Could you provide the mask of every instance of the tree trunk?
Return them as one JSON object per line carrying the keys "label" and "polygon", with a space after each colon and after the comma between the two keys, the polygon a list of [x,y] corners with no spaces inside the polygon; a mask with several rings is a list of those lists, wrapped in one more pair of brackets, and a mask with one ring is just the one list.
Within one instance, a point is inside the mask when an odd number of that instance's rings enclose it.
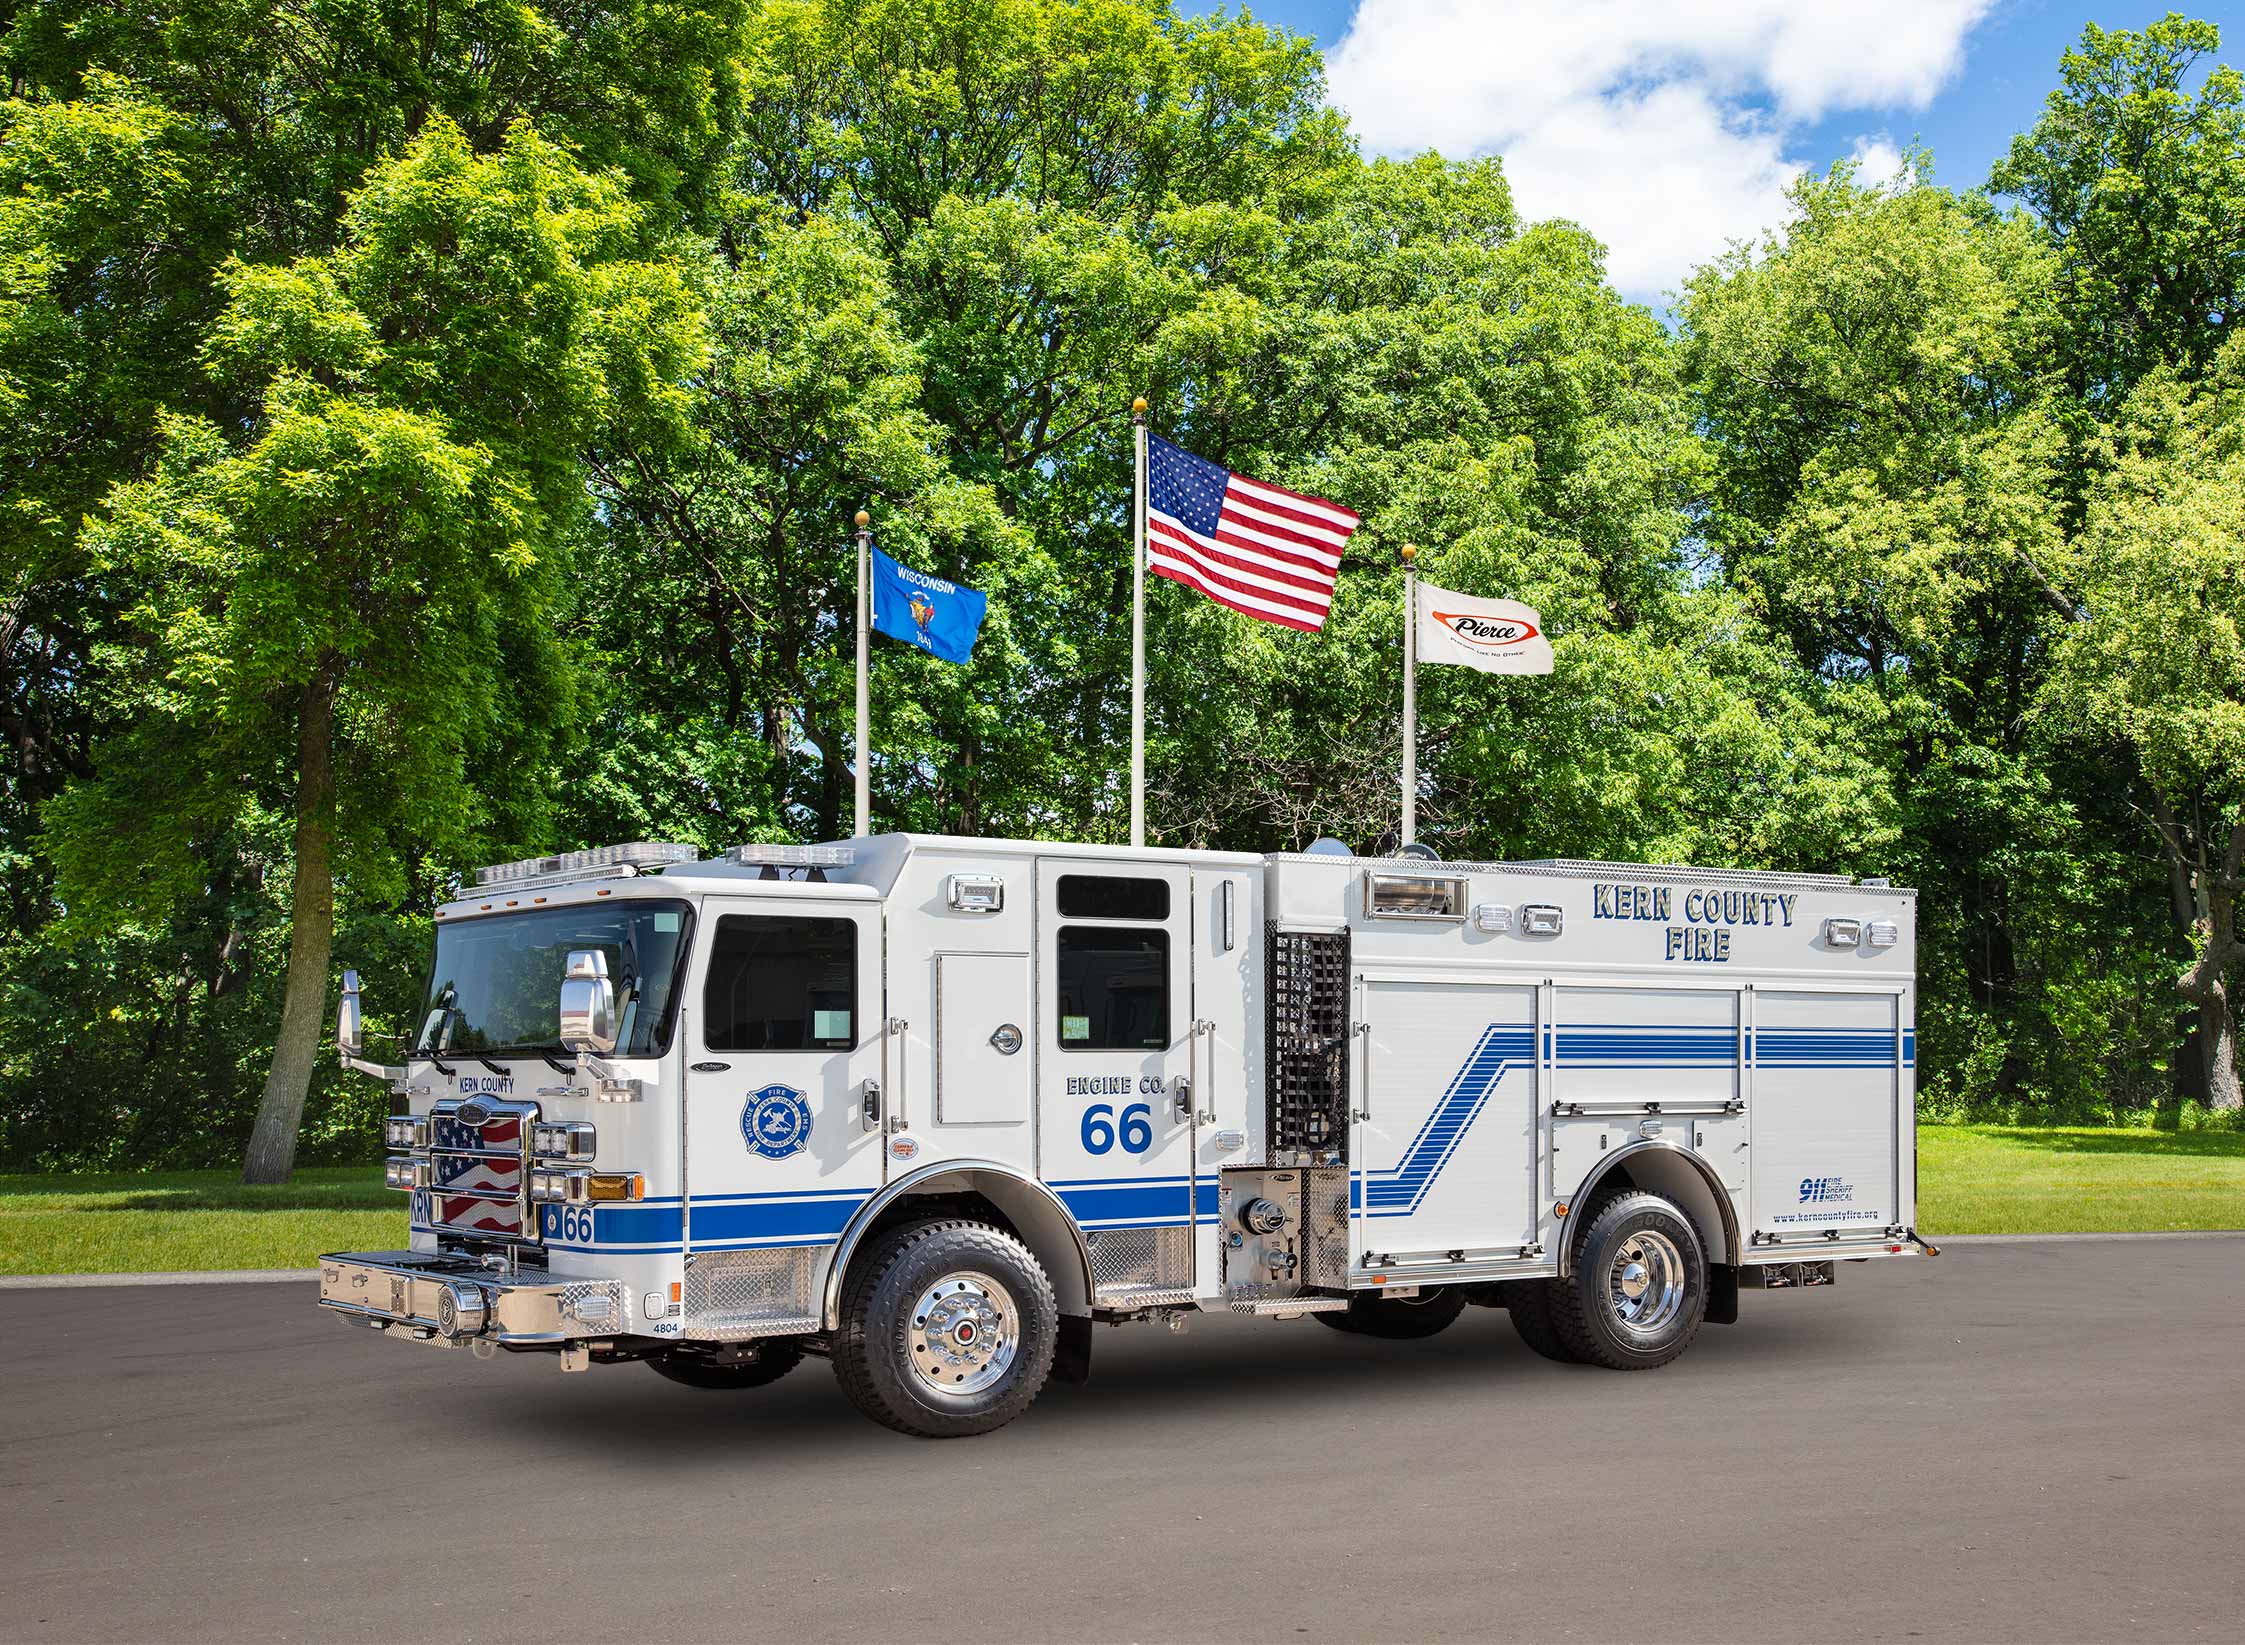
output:
{"label": "tree trunk", "polygon": [[335,658],[323,659],[305,690],[299,709],[299,756],[290,945],[279,1034],[245,1160],[242,1180],[248,1184],[279,1184],[290,1178],[303,1110],[323,1028],[334,928],[332,844],[334,787],[331,744],[340,668]]}
{"label": "tree trunk", "polygon": [[2217,986],[2217,1001],[2205,1011],[2206,1028],[2200,1035],[2204,1056],[2203,1065],[2207,1105],[2215,1110],[2235,1110],[2245,1107],[2245,1088],[2241,1088],[2238,1066],[2235,1021],[2225,986]]}
{"label": "tree trunk", "polygon": [[2233,827],[2220,859],[2197,868],[2194,877],[2199,953],[2194,964],[2178,978],[2178,993],[2201,1010],[2202,1031],[2200,1036],[2207,1105],[2215,1110],[2245,1109],[2245,1090],[2238,1071],[2235,1017],[2227,987],[2229,970],[2245,952],[2236,925],[2236,901],[2245,864],[2245,821]]}

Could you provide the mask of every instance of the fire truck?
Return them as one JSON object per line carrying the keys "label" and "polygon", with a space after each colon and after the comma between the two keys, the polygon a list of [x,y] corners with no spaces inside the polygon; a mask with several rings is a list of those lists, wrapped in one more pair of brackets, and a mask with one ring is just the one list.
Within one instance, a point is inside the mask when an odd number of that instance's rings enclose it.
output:
{"label": "fire truck", "polygon": [[1830,1285],[1839,1263],[1931,1253],[1915,1231],[1913,893],[1876,879],[1560,861],[1494,863],[1358,857],[1336,842],[1270,855],[890,834],[825,845],[745,845],[710,859],[688,846],[641,842],[493,866],[438,911],[427,992],[387,1063],[369,1057],[358,978],[346,972],[336,1035],[344,1064],[390,1083],[386,1183],[410,1197],[410,1249],[322,1256],[319,1304],[364,1327],[477,1354],[550,1354],[564,1371],[635,1361],[697,1390],[748,1390],[824,1356],[853,1404],[888,1427],[931,1438],[988,1432],[1024,1411],[1048,1380],[1087,1377],[1096,1327],[1230,1311],[1395,1340],[1432,1336],[1473,1306],[1501,1308],[1538,1354],[1626,1371],[1664,1365],[1705,1325],[1736,1322],[1741,1291]]}

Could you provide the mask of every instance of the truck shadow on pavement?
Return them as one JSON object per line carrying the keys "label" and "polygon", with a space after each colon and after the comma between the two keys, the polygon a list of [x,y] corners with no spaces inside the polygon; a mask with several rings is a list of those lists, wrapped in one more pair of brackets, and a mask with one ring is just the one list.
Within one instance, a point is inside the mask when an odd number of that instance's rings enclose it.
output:
{"label": "truck shadow on pavement", "polygon": [[[1502,1312],[1476,1312],[1435,1341],[1385,1342],[1334,1334],[1310,1321],[1243,1325],[1225,1321],[1178,1339],[1148,1326],[1098,1332],[1088,1385],[1049,1384],[1028,1414],[978,1445],[1034,1437],[1047,1444],[1062,1423],[1091,1444],[1145,1431],[1146,1424],[1234,1420],[1250,1397],[1258,1421],[1349,1420],[1355,1407],[1383,1407],[1398,1397],[1598,1402],[1619,1412],[1675,1397],[1703,1378],[1732,1377],[1749,1361],[1775,1370],[1808,1358],[1858,1363],[1881,1333],[1874,1321],[1833,1312],[1750,1327],[1708,1327],[1681,1360],[1658,1373],[1629,1375],[1542,1360],[1520,1343]],[[463,1381],[452,1395],[459,1407],[443,1420],[539,1448],[560,1424],[582,1447],[599,1449],[615,1464],[641,1463],[652,1469],[762,1465],[802,1459],[888,1452],[908,1441],[869,1422],[846,1401],[824,1361],[813,1359],[770,1388],[733,1393],[697,1391],[667,1382],[641,1366],[606,1367],[565,1380],[537,1361],[519,1368],[544,1383],[535,1400],[524,1401],[514,1379]]]}

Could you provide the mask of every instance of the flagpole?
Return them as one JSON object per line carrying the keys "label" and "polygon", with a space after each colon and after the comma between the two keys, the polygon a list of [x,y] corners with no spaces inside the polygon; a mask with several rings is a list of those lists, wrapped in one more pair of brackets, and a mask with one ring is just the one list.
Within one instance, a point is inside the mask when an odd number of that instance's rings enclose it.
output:
{"label": "flagpole", "polygon": [[1137,397],[1132,404],[1135,458],[1132,582],[1132,689],[1130,767],[1130,843],[1135,848],[1145,844],[1144,741],[1145,677],[1144,658],[1144,581],[1147,523],[1147,400]]}
{"label": "flagpole", "polygon": [[870,574],[870,516],[866,510],[856,512],[857,605],[856,620],[854,835],[862,838],[870,833],[869,690]]}
{"label": "flagpole", "polygon": [[1416,705],[1417,619],[1415,592],[1415,545],[1406,543],[1399,549],[1404,569],[1404,653],[1402,759],[1402,815],[1400,846],[1409,845],[1416,839]]}

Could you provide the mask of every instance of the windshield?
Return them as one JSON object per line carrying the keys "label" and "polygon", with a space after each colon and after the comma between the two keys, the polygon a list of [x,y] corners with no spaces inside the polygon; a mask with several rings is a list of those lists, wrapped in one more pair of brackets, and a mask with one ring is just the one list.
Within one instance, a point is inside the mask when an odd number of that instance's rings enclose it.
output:
{"label": "windshield", "polygon": [[619,1056],[655,1055],[666,1049],[689,925],[689,908],[683,903],[635,900],[469,919],[440,926],[416,1051],[436,1056],[557,1051],[557,1012],[567,956],[574,949],[602,951],[616,992]]}

